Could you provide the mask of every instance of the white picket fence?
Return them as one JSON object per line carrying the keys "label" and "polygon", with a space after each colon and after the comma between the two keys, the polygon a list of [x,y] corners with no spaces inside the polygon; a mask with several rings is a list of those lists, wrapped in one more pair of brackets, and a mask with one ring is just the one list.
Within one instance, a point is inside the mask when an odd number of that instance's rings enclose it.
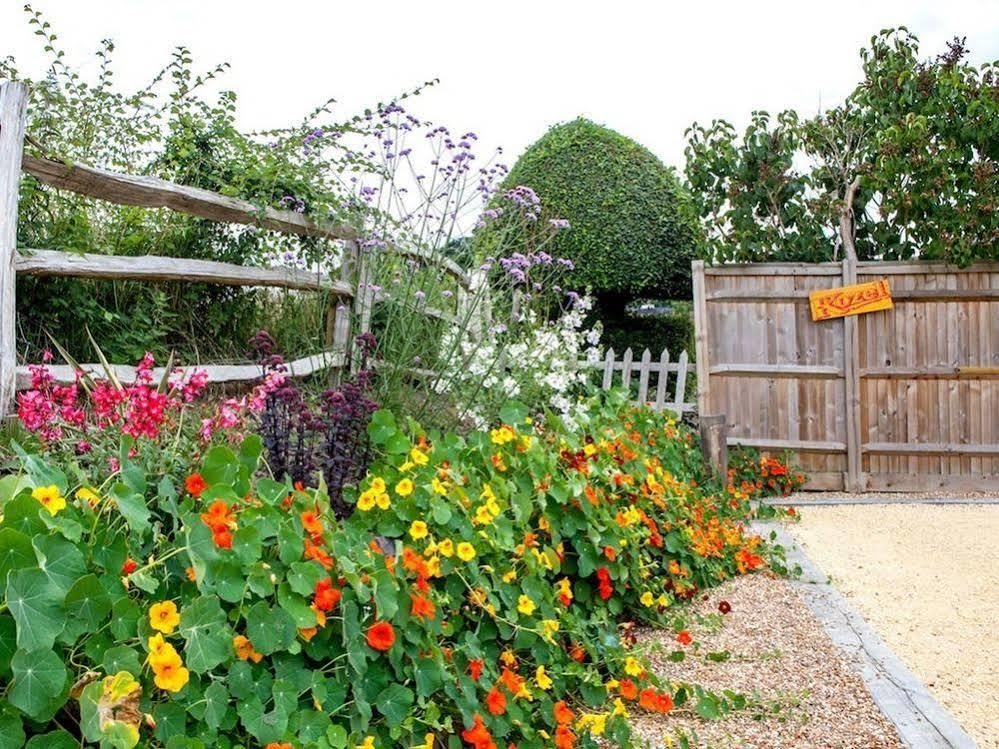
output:
{"label": "white picket fence", "polygon": [[[603,376],[601,387],[605,390],[620,386],[633,391],[633,382],[637,376],[637,402],[646,404],[657,411],[670,410],[680,414],[696,410],[696,403],[685,401],[688,372],[688,354],[684,349],[675,362],[671,362],[668,350],[663,349],[657,361],[653,362],[651,352],[646,348],[636,362],[632,349],[628,348],[618,362],[614,351],[611,347],[600,362],[579,362],[582,368],[602,370]],[[675,375],[672,379],[673,397],[669,399],[670,373]],[[654,398],[649,397],[654,387]],[[619,371],[620,377],[615,376]]]}

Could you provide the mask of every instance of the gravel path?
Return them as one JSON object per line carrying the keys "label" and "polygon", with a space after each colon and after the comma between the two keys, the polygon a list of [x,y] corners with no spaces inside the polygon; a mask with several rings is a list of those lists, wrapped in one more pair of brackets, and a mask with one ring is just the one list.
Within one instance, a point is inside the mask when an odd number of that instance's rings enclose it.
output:
{"label": "gravel path", "polygon": [[[645,629],[640,635],[641,644],[653,647],[652,660],[655,671],[664,678],[693,682],[715,690],[729,689],[758,699],[754,707],[727,715],[719,721],[703,721],[687,710],[678,710],[666,717],[633,713],[635,730],[654,747],[671,746],[667,739],[682,731],[699,738],[691,745],[703,749],[895,749],[902,747],[893,726],[876,708],[860,677],[850,669],[841,654],[787,581],[759,574],[737,578],[712,591],[709,597],[696,605],[688,618],[700,615],[700,623],[692,622],[689,628],[695,640],[683,662],[673,664],[665,655],[679,647],[670,633]],[[707,661],[706,653],[728,651],[731,659],[723,662]],[[717,606],[723,599],[731,605],[731,612],[721,618]]]}
{"label": "gravel path", "polygon": [[870,506],[807,507],[801,510],[802,522],[788,528],[809,555],[892,649],[950,711],[982,748],[999,749],[999,649],[996,625],[999,620],[999,505],[971,506]]}

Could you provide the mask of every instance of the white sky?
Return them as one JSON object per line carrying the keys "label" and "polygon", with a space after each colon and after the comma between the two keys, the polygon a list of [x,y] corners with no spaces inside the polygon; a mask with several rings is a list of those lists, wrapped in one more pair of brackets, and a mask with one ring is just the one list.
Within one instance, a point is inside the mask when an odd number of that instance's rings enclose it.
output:
{"label": "white sky", "polygon": [[[752,110],[795,108],[807,114],[838,102],[860,79],[858,51],[879,28],[905,24],[921,38],[924,56],[939,53],[954,34],[966,35],[975,63],[999,59],[999,0],[843,0],[836,2],[759,0],[682,2],[506,0],[481,3],[446,0],[383,0],[379,2],[284,2],[189,0],[35,0],[32,5],[52,22],[72,62],[91,64],[96,43],[106,36],[115,40],[118,78],[127,88],[142,85],[167,59],[174,45],[188,45],[201,69],[226,60],[233,65],[225,84],[239,94],[240,125],[251,130],[288,124],[328,97],[339,99],[344,117],[428,79],[439,77],[442,83],[410,106],[415,113],[460,131],[475,130],[484,146],[504,145],[508,164],[551,125],[581,114],[639,140],[671,165],[682,166],[685,128],[693,121],[722,117],[742,125]],[[40,74],[45,58],[27,24],[21,0],[0,0],[0,56],[13,55],[24,73]]]}

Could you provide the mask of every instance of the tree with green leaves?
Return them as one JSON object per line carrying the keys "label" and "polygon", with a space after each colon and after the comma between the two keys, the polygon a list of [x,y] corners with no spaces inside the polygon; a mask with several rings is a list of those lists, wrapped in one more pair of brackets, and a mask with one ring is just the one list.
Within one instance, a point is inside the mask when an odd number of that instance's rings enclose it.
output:
{"label": "tree with green leaves", "polygon": [[807,120],[790,110],[775,116],[756,111],[741,136],[730,123],[716,119],[708,128],[695,123],[688,131],[686,180],[708,233],[705,256],[712,261],[831,260],[853,255],[862,259],[934,259],[965,265],[977,259],[999,259],[999,60],[977,67],[968,63],[964,39],[954,38],[943,54],[928,60],[920,58],[919,40],[904,27],[879,33],[861,53],[864,78],[842,105]]}
{"label": "tree with green leaves", "polygon": [[[590,287],[598,298],[604,295],[678,297],[690,297],[690,260],[696,256],[702,236],[692,204],[673,170],[665,165],[649,150],[621,134],[580,117],[552,128],[519,158],[504,183],[509,189],[520,185],[532,188],[552,215],[569,222],[569,230],[560,233],[549,250],[552,254],[571,259],[575,265],[572,282],[576,288]],[[476,249],[480,256],[489,255],[504,226],[501,220],[476,233]]]}

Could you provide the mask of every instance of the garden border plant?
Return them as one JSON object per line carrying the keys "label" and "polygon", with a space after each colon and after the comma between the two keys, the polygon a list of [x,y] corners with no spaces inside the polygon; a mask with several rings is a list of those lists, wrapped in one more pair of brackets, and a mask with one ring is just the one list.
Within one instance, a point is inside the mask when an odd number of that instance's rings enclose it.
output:
{"label": "garden border plant", "polygon": [[170,747],[235,746],[249,739],[268,746],[457,747],[596,747],[600,736],[627,747],[629,710],[667,711],[688,705],[707,718],[746,704],[743,697],[654,680],[618,622],[638,618],[676,628],[679,658],[688,642],[680,602],[727,577],[763,567],[771,551],[745,528],[751,514],[747,500],[696,486],[699,459],[691,433],[668,417],[628,403],[620,392],[587,401],[569,430],[558,416],[532,420],[526,407],[509,406],[499,427],[462,436],[400,426],[389,411],[375,412],[368,433],[378,457],[353,497],[355,512],[337,521],[325,490],[270,477],[260,461],[264,444],[248,433],[236,447],[218,444],[206,450],[199,471],[181,481],[150,475],[123,449],[116,472],[71,473],[17,447],[23,471],[0,480],[0,562],[5,582],[0,638],[7,687],[0,702],[0,736],[14,743],[89,740],[117,748],[155,741]]}

